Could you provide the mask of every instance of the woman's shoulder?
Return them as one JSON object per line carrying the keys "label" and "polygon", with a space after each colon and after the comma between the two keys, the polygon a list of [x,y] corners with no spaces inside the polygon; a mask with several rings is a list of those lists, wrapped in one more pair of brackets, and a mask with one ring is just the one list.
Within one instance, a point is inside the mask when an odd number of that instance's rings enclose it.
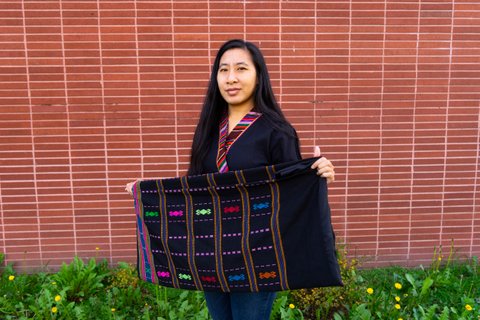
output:
{"label": "woman's shoulder", "polygon": [[262,128],[262,131],[278,136],[286,136],[294,138],[297,136],[296,132],[293,126],[287,121],[282,121],[280,123],[277,119],[273,119],[266,114],[262,114],[257,120],[258,126]]}

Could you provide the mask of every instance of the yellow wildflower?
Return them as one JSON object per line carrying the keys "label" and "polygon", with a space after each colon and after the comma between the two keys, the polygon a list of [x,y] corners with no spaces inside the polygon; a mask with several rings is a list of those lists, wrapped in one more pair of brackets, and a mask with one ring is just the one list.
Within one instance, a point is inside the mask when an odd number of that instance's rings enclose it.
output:
{"label": "yellow wildflower", "polygon": [[403,320],[403,318],[398,318],[398,320]]}
{"label": "yellow wildflower", "polygon": [[401,307],[400,304],[395,304],[395,307],[398,311]]}
{"label": "yellow wildflower", "polygon": [[51,310],[52,313],[56,313],[58,311],[57,307],[52,307]]}
{"label": "yellow wildflower", "polygon": [[8,277],[9,281],[13,281],[15,278],[15,276],[11,275]]}
{"label": "yellow wildflower", "polygon": [[400,297],[398,296],[396,296],[395,299],[398,303],[400,301]]}
{"label": "yellow wildflower", "polygon": [[115,308],[111,308],[111,311],[114,312],[117,310]]}
{"label": "yellow wildflower", "polygon": [[367,288],[367,290],[366,290],[368,294],[373,294],[374,290],[371,288]]}
{"label": "yellow wildflower", "polygon": [[56,295],[55,297],[55,301],[57,302],[61,301],[61,296],[60,295]]}
{"label": "yellow wildflower", "polygon": [[399,290],[402,289],[402,285],[401,284],[397,282],[396,284],[395,282],[395,288]]}
{"label": "yellow wildflower", "polygon": [[56,282],[55,281],[50,284],[55,285],[56,285]]}
{"label": "yellow wildflower", "polygon": [[291,309],[294,309],[295,307],[295,305],[293,304],[289,304],[289,308]]}
{"label": "yellow wildflower", "polygon": [[466,303],[465,308],[467,311],[472,311],[473,308],[471,308],[473,307],[468,304],[467,305]]}

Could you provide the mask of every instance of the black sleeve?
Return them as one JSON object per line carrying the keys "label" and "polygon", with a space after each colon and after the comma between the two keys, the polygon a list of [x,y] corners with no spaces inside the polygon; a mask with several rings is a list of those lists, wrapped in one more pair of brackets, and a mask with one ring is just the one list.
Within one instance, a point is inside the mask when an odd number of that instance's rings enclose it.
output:
{"label": "black sleeve", "polygon": [[270,140],[269,147],[270,163],[275,164],[292,161],[300,160],[301,156],[299,148],[299,142],[295,132],[295,136],[288,135],[287,133],[280,131],[274,130],[271,135]]}

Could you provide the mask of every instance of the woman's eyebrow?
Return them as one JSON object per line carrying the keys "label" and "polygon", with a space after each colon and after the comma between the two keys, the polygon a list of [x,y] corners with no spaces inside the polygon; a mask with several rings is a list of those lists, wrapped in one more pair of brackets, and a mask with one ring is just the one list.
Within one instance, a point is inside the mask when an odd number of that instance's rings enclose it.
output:
{"label": "woman's eyebrow", "polygon": [[[249,63],[243,61],[235,63],[235,65],[249,65],[247,64]],[[226,66],[230,65],[227,63],[220,63],[219,67]]]}

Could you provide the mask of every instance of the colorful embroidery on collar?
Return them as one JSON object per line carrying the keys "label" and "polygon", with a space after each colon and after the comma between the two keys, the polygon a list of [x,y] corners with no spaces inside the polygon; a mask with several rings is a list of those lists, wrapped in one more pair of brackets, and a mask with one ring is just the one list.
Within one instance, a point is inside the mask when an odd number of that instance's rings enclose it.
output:
{"label": "colorful embroidery on collar", "polygon": [[230,148],[237,139],[245,132],[247,128],[257,120],[261,115],[261,113],[251,111],[244,116],[230,133],[228,135],[228,128],[229,124],[228,119],[228,115],[225,115],[220,124],[219,133],[219,139],[217,159],[217,167],[220,173],[229,171],[228,165],[226,160],[226,156]]}

